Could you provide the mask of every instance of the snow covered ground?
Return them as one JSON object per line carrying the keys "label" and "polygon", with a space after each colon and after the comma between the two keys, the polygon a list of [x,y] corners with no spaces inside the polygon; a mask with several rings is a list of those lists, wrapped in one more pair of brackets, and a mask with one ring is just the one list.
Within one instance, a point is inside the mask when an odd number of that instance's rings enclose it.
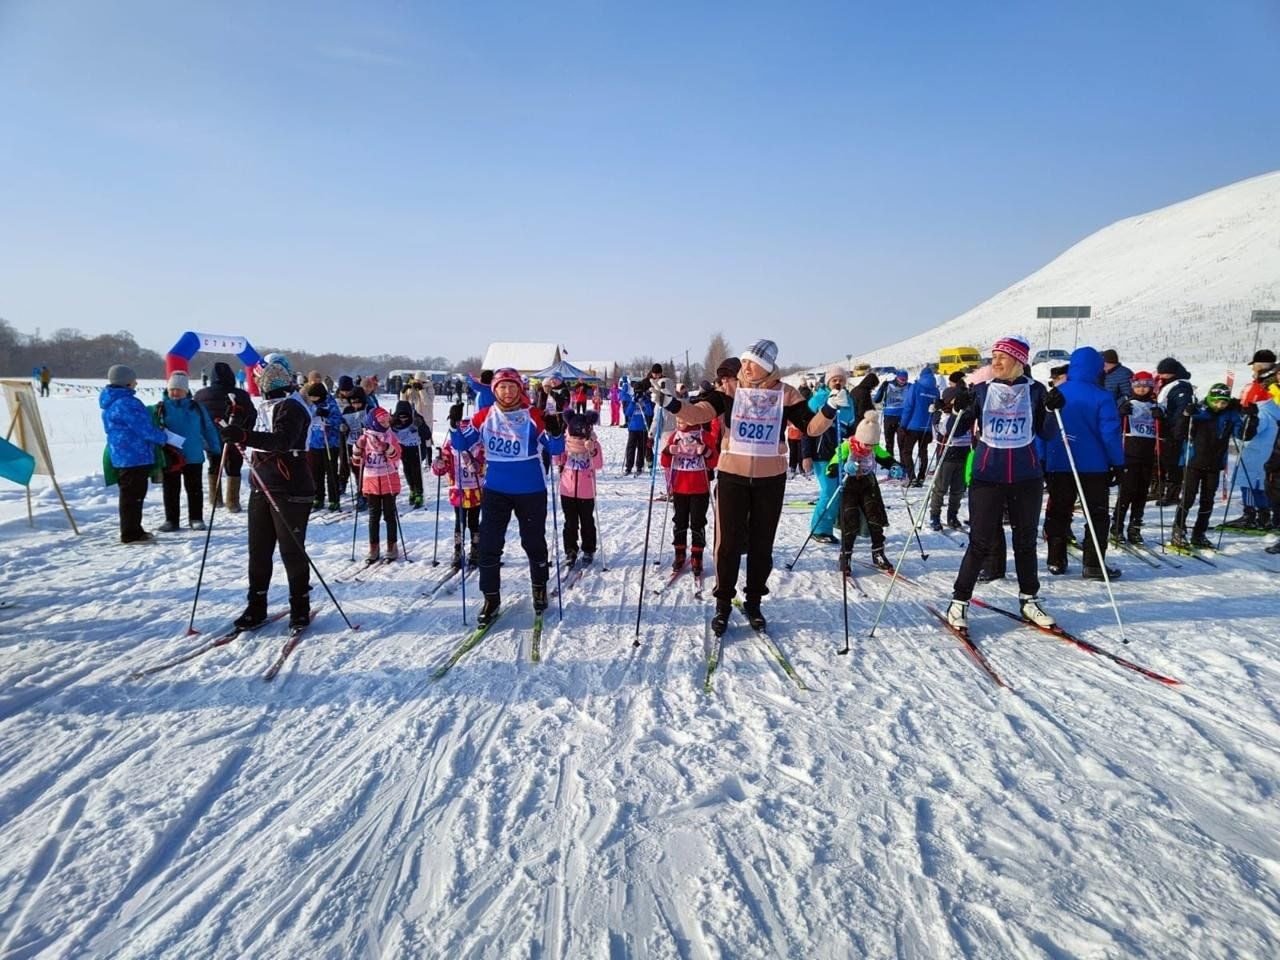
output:
{"label": "snow covered ground", "polygon": [[[169,533],[158,546],[119,546],[114,492],[102,488],[96,396],[40,401],[62,484],[84,534],[73,536],[41,477],[32,531],[20,488],[0,484],[0,555],[4,568],[0,638],[0,955],[6,957],[1110,957],[1272,957],[1280,955],[1280,655],[1275,585],[1280,559],[1262,554],[1263,538],[1229,537],[1215,569],[1190,559],[1159,571],[1121,555],[1117,593],[1132,642],[1124,654],[1186,683],[1170,688],[978,609],[973,632],[1010,687],[997,690],[916,599],[947,595],[962,547],[941,534],[922,533],[927,562],[911,547],[904,570],[924,587],[897,589],[874,641],[864,639],[888,579],[865,571],[866,598],[851,594],[852,656],[834,655],[844,636],[834,548],[811,545],[791,574],[784,569],[807,532],[807,510],[787,509],[767,608],[774,636],[810,689],[804,693],[773,662],[740,618],[731,627],[712,695],[702,693],[706,614],[688,579],[646,602],[641,647],[632,649],[649,483],[618,477],[624,431],[602,429],[611,471],[597,503],[609,570],[589,573],[565,597],[563,623],[549,616],[542,664],[529,663],[527,599],[441,682],[429,678],[463,634],[461,596],[422,597],[431,569],[434,503],[403,517],[412,562],[333,586],[357,633],[320,593],[315,624],[274,685],[260,679],[283,639],[282,624],[141,682],[128,674],[201,641],[184,636],[204,536]],[[241,610],[245,592],[244,517],[218,513],[196,623],[209,636]],[[1121,649],[1102,585],[1084,584],[1077,576],[1045,579],[1044,602],[1070,630],[1108,649]],[[311,528],[307,542],[326,580],[351,572],[349,516]],[[523,565],[513,544],[503,574],[508,598],[528,597]],[[895,556],[906,525],[901,492],[887,489]],[[1009,580],[978,594],[1008,607],[1016,591]],[[160,495],[152,488],[145,522],[159,526]],[[788,496],[807,501],[816,487],[797,480]],[[278,570],[271,605],[286,600]]]}

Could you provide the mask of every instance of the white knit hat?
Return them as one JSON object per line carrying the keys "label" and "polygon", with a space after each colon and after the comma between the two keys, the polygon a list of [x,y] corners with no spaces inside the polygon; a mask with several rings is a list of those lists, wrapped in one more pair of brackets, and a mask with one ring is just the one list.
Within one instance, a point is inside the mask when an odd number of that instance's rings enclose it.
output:
{"label": "white knit hat", "polygon": [[827,368],[824,381],[829,382],[834,378],[839,378],[844,380],[848,380],[848,372],[841,364],[834,364]]}
{"label": "white knit hat", "polygon": [[880,441],[881,432],[878,412],[874,410],[868,410],[864,415],[862,420],[855,429],[855,439],[869,447],[875,447]]}
{"label": "white knit hat", "polygon": [[743,351],[739,358],[743,361],[752,361],[771,373],[775,369],[777,356],[777,344],[771,340],[758,340]]}
{"label": "white knit hat", "polygon": [[174,371],[167,380],[167,389],[180,389],[186,392],[190,392],[189,379],[188,374],[182,371]]}

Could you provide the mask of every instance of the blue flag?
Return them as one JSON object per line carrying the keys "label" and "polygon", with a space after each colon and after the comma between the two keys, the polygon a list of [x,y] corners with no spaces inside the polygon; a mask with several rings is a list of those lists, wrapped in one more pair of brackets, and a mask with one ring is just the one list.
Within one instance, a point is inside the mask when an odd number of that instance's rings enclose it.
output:
{"label": "blue flag", "polygon": [[28,485],[34,472],[35,464],[35,458],[7,440],[0,439],[0,476],[24,486]]}

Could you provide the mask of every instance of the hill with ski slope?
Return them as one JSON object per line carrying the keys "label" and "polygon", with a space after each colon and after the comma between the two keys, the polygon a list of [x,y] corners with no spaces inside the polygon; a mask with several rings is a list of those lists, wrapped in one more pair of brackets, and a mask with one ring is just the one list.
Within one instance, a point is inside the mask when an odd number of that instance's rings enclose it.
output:
{"label": "hill with ski slope", "polygon": [[[874,638],[867,635],[889,579],[860,567],[849,600],[852,655],[835,655],[843,640],[842,592],[834,548],[811,543],[791,573],[784,569],[806,537],[813,481],[791,481],[766,608],[774,638],[807,688],[800,689],[735,613],[710,694],[704,692],[707,607],[687,577],[657,596],[665,504],[654,503],[648,567],[644,562],[649,480],[620,477],[625,430],[602,428],[607,467],[598,502],[604,566],[583,576],[548,619],[541,664],[530,664],[527,574],[513,530],[502,578],[511,607],[488,637],[439,682],[430,678],[464,634],[462,593],[424,596],[433,580],[434,503],[403,516],[409,562],[355,574],[352,514],[316,518],[308,549],[358,631],[349,631],[324,592],[316,592],[316,621],[276,682],[261,679],[284,639],[280,624],[143,680],[130,672],[188,650],[222,629],[244,604],[245,516],[216,515],[193,637],[185,636],[205,536],[182,531],[149,546],[118,545],[115,492],[102,487],[97,399],[86,391],[39,401],[60,479],[84,534],[75,538],[39,477],[31,530],[21,489],[0,482],[0,955],[11,958],[582,957],[1228,958],[1280,956],[1280,641],[1274,629],[1277,562],[1255,537],[1228,538],[1214,568],[1190,559],[1152,567],[1122,554],[1116,591],[1131,643],[1123,648],[1101,585],[1045,576],[1044,604],[1082,638],[1185,681],[1171,688],[994,614],[973,611],[974,634],[1008,687],[996,688],[922,604],[946,595],[962,551],[961,536],[920,532],[927,561],[914,548]],[[903,489],[885,487],[891,554],[902,551],[907,524]],[[977,595],[1004,607],[1017,603],[1010,581],[983,586]],[[159,489],[151,488],[145,525],[161,521]],[[286,593],[277,567],[270,606],[282,610]],[[632,646],[642,581],[645,602],[638,649]],[[467,581],[468,621],[475,611],[474,579]]]}
{"label": "hill with ski slope", "polygon": [[[1255,327],[1248,322],[1252,309],[1280,309],[1280,175],[1278,171],[1236,183],[1148,213],[1118,221],[1085,238],[1040,269],[964,313],[926,332],[855,356],[873,363],[916,367],[925,362],[936,362],[942,346],[973,345],[986,355],[994,339],[1014,331],[1030,337],[1033,351],[1049,346],[1071,350],[1075,337],[1072,320],[1055,320],[1050,344],[1048,321],[1035,319],[1038,306],[1091,305],[1092,319],[1080,323],[1080,343],[1116,349],[1122,358],[1176,356],[1185,363],[1246,364],[1253,352]],[[1263,329],[1262,344],[1276,347],[1280,328]]]}

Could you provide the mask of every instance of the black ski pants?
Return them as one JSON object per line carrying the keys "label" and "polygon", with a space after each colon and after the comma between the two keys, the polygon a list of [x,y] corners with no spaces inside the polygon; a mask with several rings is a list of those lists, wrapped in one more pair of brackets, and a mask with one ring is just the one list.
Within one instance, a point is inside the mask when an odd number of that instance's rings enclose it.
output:
{"label": "black ski pants", "polygon": [[1142,526],[1151,480],[1155,470],[1154,459],[1145,461],[1132,461],[1126,464],[1124,476],[1120,488],[1115,509],[1115,522],[1117,526],[1124,527],[1127,513],[1130,526]]}
{"label": "black ski pants", "polygon": [[[897,434],[900,452],[898,459],[904,464],[906,479],[923,481],[928,467],[930,431],[899,430]],[[915,459],[918,453],[918,464]]]}
{"label": "black ski pants", "polygon": [[905,431],[899,431],[900,416],[885,416],[882,420],[882,444],[891,457],[902,461],[902,457],[894,454],[895,439],[901,440],[905,439]]}
{"label": "black ski pants", "polygon": [[419,446],[403,446],[401,460],[402,467],[406,482],[411,494],[422,496],[424,491],[423,482],[421,451]]}
{"label": "black ski pants", "polygon": [[315,486],[315,503],[323,502],[327,490],[329,503],[339,503],[338,463],[335,450],[321,448],[308,450],[308,460]]}
{"label": "black ski pants", "polygon": [[[1079,473],[1080,484],[1085,498],[1084,507],[1094,530],[1102,540],[1101,546],[1094,544],[1089,522],[1085,526],[1083,545],[1083,564],[1086,569],[1097,569],[1106,553],[1109,515],[1109,489],[1107,473]],[[1074,475],[1070,471],[1049,472],[1045,477],[1049,496],[1044,525],[1046,537],[1068,539],[1071,532],[1071,522],[1078,495]]]}
{"label": "black ski pants", "polygon": [[1214,504],[1214,496],[1218,488],[1219,470],[1189,466],[1185,468],[1185,481],[1178,508],[1175,515],[1174,526],[1185,530],[1186,521],[1191,505],[1199,499],[1198,509],[1193,530],[1194,534],[1204,535],[1207,531]]}
{"label": "black ski pants", "polygon": [[[223,467],[223,477],[242,477],[243,455],[239,447],[234,444],[224,444],[225,458],[225,463]],[[208,459],[208,472],[210,476],[216,475],[220,464],[220,457]]]}
{"label": "black ski pants", "polygon": [[644,471],[647,440],[647,433],[642,430],[628,430],[628,436],[625,457],[625,469],[628,473],[634,469],[638,472]]}
{"label": "black ski pants", "polygon": [[691,532],[693,546],[701,551],[706,545],[705,530],[707,514],[710,498],[709,493],[699,494],[674,493],[672,497],[673,511],[673,545],[682,548],[686,546]]}
{"label": "black ski pants", "polygon": [[248,560],[249,598],[252,603],[256,597],[264,602],[273,572],[273,559],[277,546],[287,577],[291,602],[307,599],[309,590],[309,565],[304,551],[307,526],[311,510],[311,498],[290,499],[282,492],[273,491],[272,495],[283,514],[277,514],[261,490],[254,484],[249,498],[248,511]]}
{"label": "black ski pants", "polygon": [[528,558],[532,586],[546,585],[548,577],[548,550],[545,532],[547,509],[547,492],[543,490],[531,493],[511,494],[484,488],[482,495],[480,529],[479,574],[481,591],[486,594],[500,592],[500,563],[503,552],[506,532],[513,512],[517,518],[522,546]]}
{"label": "black ski pants", "polygon": [[883,550],[885,543],[884,528],[887,522],[887,516],[877,481],[874,476],[850,477],[842,483],[839,508],[841,539],[841,554],[846,557],[850,556],[857,537],[865,531],[870,536],[872,551]]}
{"label": "black ski pants", "polygon": [[1007,508],[1012,534],[1015,566],[1020,594],[1036,596],[1039,590],[1037,543],[1044,485],[1040,476],[1008,484],[974,480],[969,492],[970,539],[953,587],[953,599],[970,601],[979,574],[991,553],[996,549],[996,540],[1004,537],[1003,522]]}
{"label": "black ski pants", "polygon": [[579,527],[581,527],[581,548],[584,553],[595,554],[597,547],[597,533],[594,513],[595,503],[594,498],[580,498],[561,495],[560,499],[563,515],[563,544],[566,552],[577,553],[579,541]]}
{"label": "black ski pants", "polygon": [[366,494],[369,512],[369,541],[371,545],[378,544],[380,522],[385,523],[387,545],[395,544],[398,540],[398,518],[395,494],[387,493],[385,494]]}
{"label": "black ski pants", "polygon": [[187,497],[189,522],[193,523],[202,520],[203,502],[203,463],[186,463],[179,472],[164,472],[162,483],[164,508],[166,520],[175,526],[180,526],[180,501],[181,489],[185,487]]}
{"label": "black ski pants", "polygon": [[139,466],[118,469],[120,537],[122,542],[133,542],[141,538],[144,531],[142,526],[143,506],[149,483],[152,466]]}
{"label": "black ski pants", "polygon": [[929,507],[931,520],[940,520],[944,494],[947,499],[947,513],[948,521],[958,521],[959,511],[964,495],[965,460],[944,459],[939,466],[937,474],[934,479]]}
{"label": "black ski pants", "polygon": [[715,547],[716,583],[714,594],[718,601],[728,602],[734,597],[742,556],[742,546],[746,546],[746,580],[743,593],[747,601],[757,600],[769,592],[767,582],[773,566],[773,546],[784,500],[786,474],[754,479],[721,472],[718,480],[715,520]]}

